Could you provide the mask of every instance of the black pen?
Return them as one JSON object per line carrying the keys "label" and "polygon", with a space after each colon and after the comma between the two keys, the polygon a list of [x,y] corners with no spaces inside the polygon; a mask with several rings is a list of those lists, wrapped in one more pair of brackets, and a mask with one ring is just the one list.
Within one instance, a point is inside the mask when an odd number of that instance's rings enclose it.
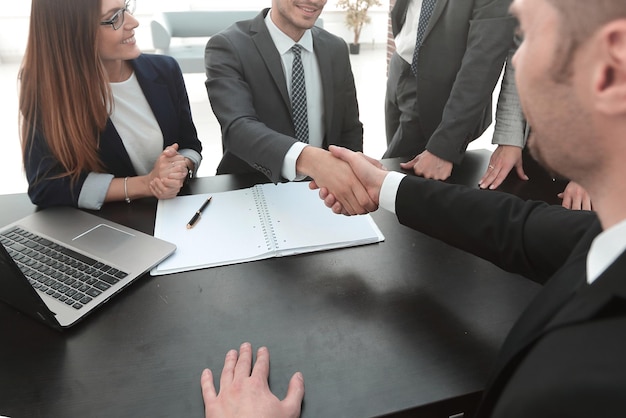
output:
{"label": "black pen", "polygon": [[212,196],[209,196],[199,209],[197,210],[191,219],[187,224],[187,229],[190,229],[194,227],[196,223],[200,220],[201,215],[204,210],[208,205],[212,198]]}

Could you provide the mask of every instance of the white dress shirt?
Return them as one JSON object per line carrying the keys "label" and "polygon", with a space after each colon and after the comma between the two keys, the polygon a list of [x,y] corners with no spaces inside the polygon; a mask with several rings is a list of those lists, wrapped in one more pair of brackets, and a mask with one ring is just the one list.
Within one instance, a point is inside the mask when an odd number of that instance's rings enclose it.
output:
{"label": "white dress shirt", "polygon": [[[302,47],[302,62],[304,71],[307,97],[307,110],[309,133],[309,145],[321,147],[323,143],[323,97],[321,76],[316,56],[313,49],[313,41],[311,31],[307,30],[298,42]],[[271,19],[272,10],[266,15],[265,22],[271,37],[280,55],[285,76],[288,91],[291,98],[291,82],[293,55],[291,48],[296,42],[279,29]],[[298,141],[290,149],[286,155],[282,165],[281,175],[288,180],[297,180],[296,163],[298,157],[307,144]]]}
{"label": "white dress shirt", "polygon": [[594,281],[622,254],[626,249],[626,219],[604,231],[595,238],[590,248],[587,258],[587,281],[590,285]]}
{"label": "white dress shirt", "polygon": [[394,40],[396,48],[396,51],[400,57],[404,59],[407,63],[411,64],[416,43],[417,33],[423,0],[411,0],[408,6],[405,21],[400,31],[396,36]]}

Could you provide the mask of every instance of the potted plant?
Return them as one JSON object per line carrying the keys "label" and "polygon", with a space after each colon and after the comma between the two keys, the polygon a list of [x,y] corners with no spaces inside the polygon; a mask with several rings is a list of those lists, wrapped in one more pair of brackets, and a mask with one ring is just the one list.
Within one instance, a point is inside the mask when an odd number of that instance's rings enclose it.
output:
{"label": "potted plant", "polygon": [[371,21],[371,19],[368,15],[368,9],[372,6],[377,6],[381,5],[380,0],[338,0],[337,5],[339,7],[346,10],[346,25],[353,31],[354,37],[354,42],[349,44],[351,54],[358,54],[360,49],[359,40],[363,26]]}

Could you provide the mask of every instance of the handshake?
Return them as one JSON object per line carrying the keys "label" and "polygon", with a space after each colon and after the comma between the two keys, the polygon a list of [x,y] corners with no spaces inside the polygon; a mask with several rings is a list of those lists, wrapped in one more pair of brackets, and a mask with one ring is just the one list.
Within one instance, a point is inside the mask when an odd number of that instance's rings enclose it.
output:
{"label": "handshake", "polygon": [[319,149],[314,170],[306,174],[313,178],[309,185],[311,189],[319,189],[319,194],[326,206],[332,209],[334,213],[348,215],[364,214],[378,210],[380,191],[387,172],[380,162],[359,152],[354,152],[345,148],[330,145],[329,152]]}

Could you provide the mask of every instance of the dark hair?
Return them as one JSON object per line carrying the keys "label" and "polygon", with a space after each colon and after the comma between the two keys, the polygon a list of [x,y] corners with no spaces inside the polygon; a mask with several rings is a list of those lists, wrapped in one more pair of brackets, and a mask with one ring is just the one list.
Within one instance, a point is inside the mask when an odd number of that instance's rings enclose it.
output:
{"label": "dark hair", "polygon": [[25,53],[19,74],[19,89],[20,133],[24,162],[36,132],[44,137],[52,153],[64,168],[64,176],[70,176],[74,182],[83,171],[103,171],[97,152],[100,132],[106,127],[112,98],[107,76],[99,57],[97,44],[101,15],[101,0],[32,0],[29,35]]}

